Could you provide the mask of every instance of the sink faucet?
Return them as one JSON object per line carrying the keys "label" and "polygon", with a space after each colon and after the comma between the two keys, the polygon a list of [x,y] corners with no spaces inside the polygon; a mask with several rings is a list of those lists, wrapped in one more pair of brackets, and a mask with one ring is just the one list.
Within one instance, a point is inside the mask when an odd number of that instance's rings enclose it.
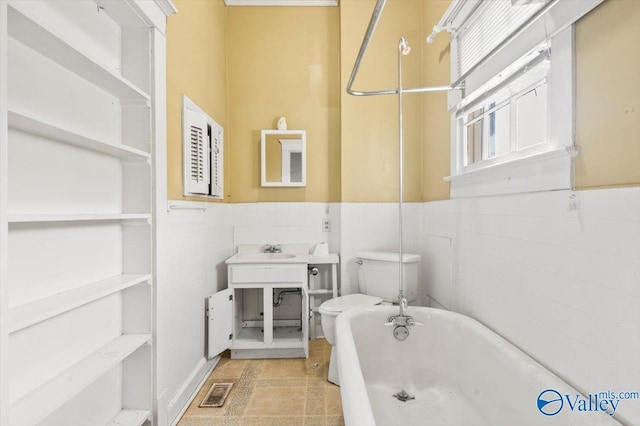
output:
{"label": "sink faucet", "polygon": [[268,244],[265,247],[265,248],[264,252],[269,253],[280,253],[282,252],[281,247],[279,244],[274,245]]}

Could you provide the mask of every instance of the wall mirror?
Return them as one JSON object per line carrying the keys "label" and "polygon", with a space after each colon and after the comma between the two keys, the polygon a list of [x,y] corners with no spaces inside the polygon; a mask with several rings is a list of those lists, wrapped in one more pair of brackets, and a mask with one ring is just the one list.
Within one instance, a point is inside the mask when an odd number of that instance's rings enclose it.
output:
{"label": "wall mirror", "polygon": [[302,187],[306,186],[306,131],[302,130],[261,130],[261,185],[268,187]]}

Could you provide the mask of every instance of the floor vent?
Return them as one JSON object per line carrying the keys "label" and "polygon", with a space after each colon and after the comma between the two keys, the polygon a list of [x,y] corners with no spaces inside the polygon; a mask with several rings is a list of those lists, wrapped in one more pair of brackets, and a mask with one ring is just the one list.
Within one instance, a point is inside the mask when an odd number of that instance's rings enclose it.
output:
{"label": "floor vent", "polygon": [[200,403],[199,407],[222,407],[234,383],[214,383],[209,390],[206,395],[202,402]]}

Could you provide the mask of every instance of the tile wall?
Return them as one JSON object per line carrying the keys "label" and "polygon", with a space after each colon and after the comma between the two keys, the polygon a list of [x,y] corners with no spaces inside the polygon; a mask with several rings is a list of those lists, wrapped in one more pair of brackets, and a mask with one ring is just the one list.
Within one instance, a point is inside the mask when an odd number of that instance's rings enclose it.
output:
{"label": "tile wall", "polygon": [[[253,203],[241,204],[178,202],[171,201],[169,205],[175,206],[160,217],[159,270],[157,288],[157,339],[158,389],[160,420],[165,415],[169,422],[178,416],[212,364],[206,360],[204,311],[206,297],[227,286],[227,273],[224,261],[234,253],[235,247],[241,244],[268,244],[305,243],[311,247],[318,242],[328,242],[330,252],[340,252],[340,212],[338,204],[322,203]],[[322,223],[324,218],[330,218],[330,232],[323,232]]]}
{"label": "tile wall", "polygon": [[[340,252],[340,211],[338,203],[245,203],[243,204],[230,204],[234,239],[233,243],[234,247],[246,244],[309,244],[311,249],[317,242],[328,242],[330,252]],[[330,223],[329,231],[323,231],[323,219],[329,219]]]}
{"label": "tile wall", "polygon": [[[422,254],[422,304],[456,310],[474,317],[502,335],[584,393],[612,390],[640,391],[640,187],[571,192],[565,191],[405,204],[405,251]],[[205,211],[173,211],[167,215],[169,258],[167,287],[160,292],[158,323],[166,342],[180,345],[167,348],[159,340],[159,367],[166,372],[161,384],[173,394],[202,358],[204,352],[202,312],[192,308],[203,303],[204,297],[227,285],[224,261],[238,244],[286,243],[327,241],[331,251],[341,254],[341,282],[343,295],[357,291],[356,255],[361,250],[398,250],[398,209],[395,203],[259,203],[254,204],[205,204]],[[640,426],[640,402],[627,401],[618,408],[621,421]],[[322,232],[322,219],[331,218],[331,232]]]}
{"label": "tile wall", "polygon": [[[640,391],[640,188],[582,191],[574,193],[566,191],[521,195],[454,200],[424,204],[422,214],[423,279],[435,306],[443,306],[472,316],[502,335],[583,393],[606,391]],[[618,408],[619,419],[630,424],[640,425],[640,401],[623,401]]]}
{"label": "tile wall", "polygon": [[206,296],[226,287],[226,269],[223,261],[233,253],[231,217],[228,204],[171,203],[181,208],[165,212],[159,219],[162,228],[159,233],[158,276],[156,285],[157,309],[157,354],[159,411],[161,421],[164,415],[170,422],[178,414],[201,379],[207,368],[205,356],[205,324],[204,317]]}
{"label": "tile wall", "polygon": [[[362,251],[398,251],[399,247],[398,205],[394,203],[341,203],[341,232],[340,236],[341,244],[341,285],[343,294],[358,292],[358,285],[357,254]],[[404,252],[420,254],[420,221],[421,203],[405,203],[403,208],[404,238]]]}

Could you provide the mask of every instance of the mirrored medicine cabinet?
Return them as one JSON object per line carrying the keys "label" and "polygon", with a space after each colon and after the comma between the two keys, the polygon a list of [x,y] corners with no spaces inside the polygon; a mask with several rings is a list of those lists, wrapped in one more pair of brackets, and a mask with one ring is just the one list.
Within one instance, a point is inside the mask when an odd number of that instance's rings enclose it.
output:
{"label": "mirrored medicine cabinet", "polygon": [[306,130],[261,130],[261,185],[264,187],[302,187],[306,186]]}

